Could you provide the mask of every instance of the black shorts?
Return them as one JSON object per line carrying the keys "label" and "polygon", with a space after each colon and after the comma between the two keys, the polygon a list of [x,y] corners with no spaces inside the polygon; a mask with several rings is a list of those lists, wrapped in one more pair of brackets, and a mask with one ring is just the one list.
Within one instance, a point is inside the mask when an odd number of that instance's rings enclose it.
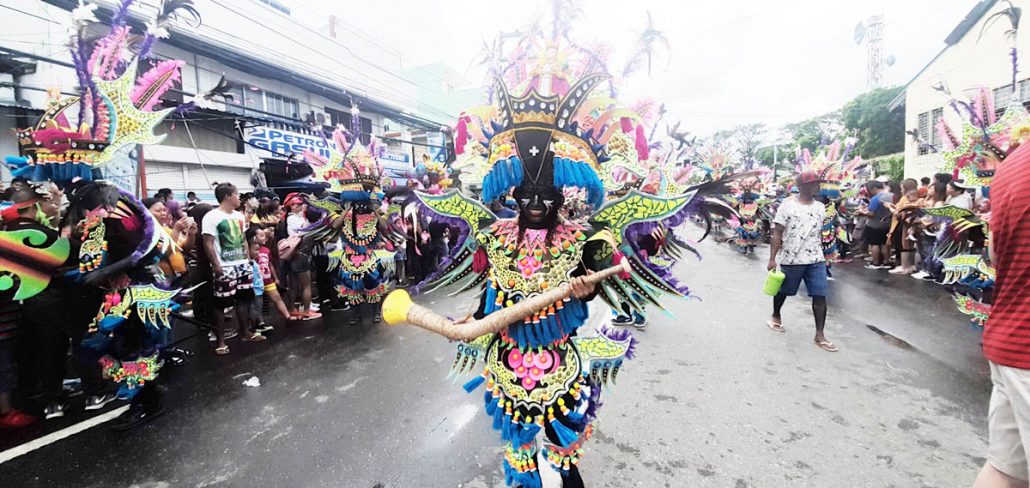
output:
{"label": "black shorts", "polygon": [[887,240],[888,228],[881,229],[867,226],[864,231],[863,237],[868,245],[880,246],[886,244]]}
{"label": "black shorts", "polygon": [[291,273],[298,273],[309,272],[311,269],[311,257],[305,254],[297,253],[289,259],[288,268]]}

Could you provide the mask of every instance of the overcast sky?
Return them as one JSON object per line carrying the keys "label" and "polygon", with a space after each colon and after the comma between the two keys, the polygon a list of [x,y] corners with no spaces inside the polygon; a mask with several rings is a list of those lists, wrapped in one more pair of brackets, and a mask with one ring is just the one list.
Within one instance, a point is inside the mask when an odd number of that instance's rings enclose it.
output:
{"label": "overcast sky", "polygon": [[[882,13],[885,21],[885,53],[895,56],[896,63],[885,70],[886,85],[904,84],[943,47],[943,40],[975,4],[975,0],[740,0],[705,1],[687,0],[580,0],[584,14],[575,27],[575,37],[582,42],[600,38],[621,54],[629,52],[649,10],[671,44],[671,51],[658,62],[650,77],[643,74],[632,77],[622,91],[627,95],[645,94],[666,103],[671,119],[679,119],[699,136],[747,123],[762,122],[776,126],[833,111],[866,89],[866,48],[853,42],[855,26],[873,13]],[[513,1],[509,0],[420,0],[416,1],[365,1],[351,11],[361,11],[360,17],[350,17],[348,21],[401,50],[406,66],[442,62],[464,73],[485,39],[528,23],[535,17],[547,18],[548,0]],[[483,75],[474,69],[468,72],[469,81],[480,83]]]}

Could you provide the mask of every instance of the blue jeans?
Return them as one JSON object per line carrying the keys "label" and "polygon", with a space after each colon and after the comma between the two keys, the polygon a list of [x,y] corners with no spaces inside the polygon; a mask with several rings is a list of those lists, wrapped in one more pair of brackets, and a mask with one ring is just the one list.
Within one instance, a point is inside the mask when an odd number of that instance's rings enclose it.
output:
{"label": "blue jeans", "polygon": [[781,286],[779,293],[787,296],[793,296],[797,294],[801,283],[803,281],[810,297],[826,297],[828,290],[828,285],[826,267],[824,260],[816,263],[800,265],[781,265],[781,269],[785,276],[785,278]]}

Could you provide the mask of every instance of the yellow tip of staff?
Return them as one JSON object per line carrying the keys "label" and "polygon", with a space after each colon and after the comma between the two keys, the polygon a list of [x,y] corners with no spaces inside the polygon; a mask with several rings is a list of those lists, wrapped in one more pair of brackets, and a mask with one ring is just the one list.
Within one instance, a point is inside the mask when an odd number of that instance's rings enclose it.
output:
{"label": "yellow tip of staff", "polygon": [[411,297],[407,291],[403,290],[395,290],[387,295],[382,304],[382,317],[385,322],[390,325],[397,325],[407,322],[407,315],[412,303]]}

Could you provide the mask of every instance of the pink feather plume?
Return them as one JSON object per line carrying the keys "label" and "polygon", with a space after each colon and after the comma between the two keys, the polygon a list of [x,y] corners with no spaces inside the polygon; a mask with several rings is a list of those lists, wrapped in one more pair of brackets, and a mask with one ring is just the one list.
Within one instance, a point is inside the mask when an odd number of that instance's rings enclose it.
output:
{"label": "pink feather plume", "polygon": [[185,63],[179,60],[167,60],[159,62],[138,79],[131,95],[135,105],[142,111],[151,111],[159,102],[161,97],[181,78],[180,69]]}
{"label": "pink feather plume", "polygon": [[455,152],[458,156],[464,154],[468,138],[468,129],[467,116],[463,114],[459,119],[456,127],[454,145],[455,143]]}
{"label": "pink feather plume", "polygon": [[637,151],[639,160],[645,160],[649,159],[649,150],[647,138],[642,124],[636,126],[635,147]]}

